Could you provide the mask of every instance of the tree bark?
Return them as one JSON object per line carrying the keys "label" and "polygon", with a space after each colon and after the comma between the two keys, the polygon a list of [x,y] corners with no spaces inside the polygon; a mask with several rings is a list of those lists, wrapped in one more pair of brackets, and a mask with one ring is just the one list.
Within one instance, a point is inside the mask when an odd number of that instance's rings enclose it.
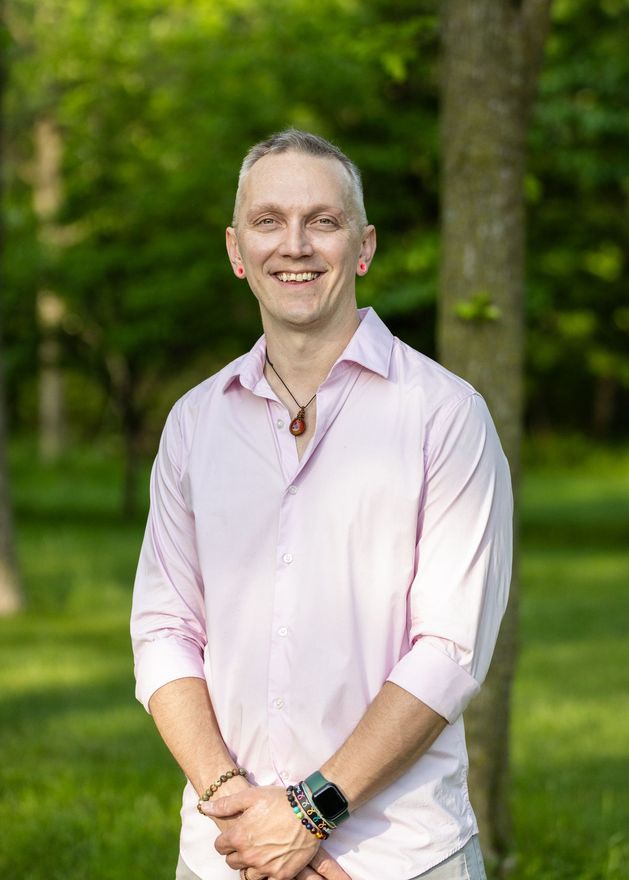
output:
{"label": "tree bark", "polygon": [[132,518],[137,512],[137,502],[139,475],[141,458],[140,449],[141,429],[142,421],[141,416],[134,406],[132,398],[128,397],[124,402],[122,409],[122,422],[124,442],[124,463],[122,513],[125,518]]}
{"label": "tree bark", "polygon": [[[64,311],[64,304],[60,297],[52,291],[40,288],[37,299],[37,314],[41,337],[39,349],[39,447],[42,460],[50,462],[57,460],[62,451],[65,439],[64,390],[60,334]],[[35,158],[33,181],[33,199],[35,211],[39,221],[40,239],[44,247],[53,247],[58,243],[55,225],[55,217],[61,201],[61,163],[62,147],[60,135],[54,121],[48,116],[43,116],[36,121],[34,130]]]}
{"label": "tree bark", "polygon": [[614,419],[616,399],[618,388],[618,380],[612,376],[599,376],[596,381],[593,404],[592,419],[592,427],[594,435],[599,439],[605,439],[609,437]]}
{"label": "tree bark", "polygon": [[37,298],[37,312],[40,334],[40,341],[38,350],[39,362],[39,449],[42,460],[48,462],[57,461],[62,452],[65,439],[64,381],[62,366],[62,347],[60,337],[60,327],[64,312],[64,307],[60,298],[51,291],[39,290]]}
{"label": "tree bark", "polygon": [[122,428],[124,460],[122,502],[122,515],[126,518],[131,518],[137,512],[137,491],[141,452],[141,440],[143,424],[143,411],[138,399],[138,388],[137,377],[130,361],[121,354],[111,354],[106,357],[106,362],[112,398]]}
{"label": "tree bark", "polygon": [[[15,547],[12,510],[9,487],[9,479],[6,455],[6,413],[4,393],[4,377],[2,361],[2,342],[0,329],[0,616],[6,616],[15,613],[23,607],[24,601],[19,575]],[[6,79],[5,54],[2,50],[6,45],[6,32],[4,20],[4,6],[0,2],[0,171],[4,158],[3,123],[3,113],[4,107],[3,98]],[[0,258],[3,248],[2,212],[0,210]],[[0,173],[0,187],[3,178]],[[0,188],[0,202],[3,193]]]}
{"label": "tree bark", "polygon": [[0,617],[12,615],[19,611],[24,605],[24,597],[22,592],[15,548],[12,509],[9,486],[9,479],[6,455],[6,420],[4,394],[3,371],[0,363]]}
{"label": "tree bark", "polygon": [[[442,52],[442,248],[438,327],[439,358],[447,367],[470,381],[486,398],[511,465],[515,491],[519,483],[523,387],[524,174],[526,133],[548,26],[550,0],[446,0],[441,6]],[[518,593],[516,564],[509,607],[503,624],[490,673],[480,695],[465,715],[470,749],[470,793],[479,823],[484,851],[490,868],[499,875],[507,871],[512,832],[509,804],[509,736],[510,692],[516,657]]]}

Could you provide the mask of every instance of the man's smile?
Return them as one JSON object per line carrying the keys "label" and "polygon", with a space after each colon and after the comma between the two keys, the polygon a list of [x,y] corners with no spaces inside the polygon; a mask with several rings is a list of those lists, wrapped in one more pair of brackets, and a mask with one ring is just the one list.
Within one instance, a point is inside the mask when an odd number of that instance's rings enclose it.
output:
{"label": "man's smile", "polygon": [[310,271],[297,272],[299,273],[291,272],[281,272],[273,273],[274,277],[283,283],[297,283],[310,282],[315,280],[323,273]]}

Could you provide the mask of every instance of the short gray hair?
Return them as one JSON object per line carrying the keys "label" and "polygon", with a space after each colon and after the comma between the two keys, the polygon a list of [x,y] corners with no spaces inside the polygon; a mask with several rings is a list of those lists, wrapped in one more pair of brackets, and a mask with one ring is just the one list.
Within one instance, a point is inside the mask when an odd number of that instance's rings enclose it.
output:
{"label": "short gray hair", "polygon": [[317,157],[325,157],[337,159],[348,173],[358,215],[357,219],[362,226],[368,223],[365,209],[361,174],[359,169],[337,146],[320,136],[294,128],[289,128],[274,134],[250,148],[245,156],[240,169],[232,222],[235,226],[244,182],[253,165],[266,155],[283,153],[291,151]]}

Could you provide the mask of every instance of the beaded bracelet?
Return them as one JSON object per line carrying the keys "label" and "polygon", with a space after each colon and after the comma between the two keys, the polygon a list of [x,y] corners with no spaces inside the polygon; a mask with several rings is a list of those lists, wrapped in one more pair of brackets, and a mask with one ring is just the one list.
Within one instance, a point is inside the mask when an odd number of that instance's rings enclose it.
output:
{"label": "beaded bracelet", "polygon": [[247,777],[248,771],[243,768],[233,768],[226,771],[201,795],[197,804],[197,809],[202,815],[206,815],[201,808],[201,804],[210,800],[221,785],[230,779],[238,776]]}
{"label": "beaded bracelet", "polygon": [[295,787],[295,794],[305,813],[310,817],[310,821],[322,826],[324,830],[329,833],[337,826],[328,819],[325,819],[318,813],[311,796],[310,791],[301,781]]}
{"label": "beaded bracelet", "polygon": [[[314,805],[314,803],[311,790],[306,781],[302,781],[299,785],[302,790],[307,803]],[[326,822],[327,830],[330,831],[334,830],[338,827],[336,822],[334,822],[328,818],[322,821]]]}
{"label": "beaded bracelet", "polygon": [[289,803],[298,818],[304,826],[308,830],[320,840],[326,840],[329,836],[329,831],[323,819],[316,813],[311,806],[307,811],[307,815],[304,806],[299,804],[294,796],[295,789],[291,786],[289,791],[287,788],[287,795]]}
{"label": "beaded bracelet", "polygon": [[329,830],[323,819],[319,816],[311,805],[307,815],[302,805],[297,799],[300,793],[304,798],[303,791],[300,785],[296,786],[291,785],[286,789],[288,801],[293,811],[304,827],[320,840],[326,840],[329,836]]}
{"label": "beaded bracelet", "polygon": [[294,786],[294,791],[302,810],[310,820],[312,822],[327,832],[331,830],[331,825],[328,821],[323,819],[318,813],[316,808],[313,803],[309,798],[301,783]]}

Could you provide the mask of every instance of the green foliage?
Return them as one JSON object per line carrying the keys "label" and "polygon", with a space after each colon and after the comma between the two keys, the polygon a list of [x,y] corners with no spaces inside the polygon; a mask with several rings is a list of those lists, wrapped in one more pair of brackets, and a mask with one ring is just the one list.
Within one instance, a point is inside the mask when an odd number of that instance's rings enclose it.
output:
{"label": "green foliage", "polygon": [[[53,468],[34,467],[31,448],[14,447],[12,459],[22,562],[30,609],[18,619],[0,621],[0,820],[0,876],[39,880],[114,880],[132,876],[171,880],[177,855],[181,777],[140,705],[134,701],[128,622],[132,580],[143,529],[142,516],[128,525],[116,516],[120,467],[109,450],[84,449]],[[516,681],[513,732],[513,798],[519,858],[512,880],[624,880],[629,855],[626,745],[629,734],[626,628],[628,608],[626,535],[629,528],[629,451],[594,452],[582,443],[550,440],[527,451],[542,464],[528,470],[523,485],[523,531],[522,652]]]}
{"label": "green foliage", "polygon": [[493,303],[490,295],[485,291],[479,291],[471,296],[468,300],[462,301],[456,304],[456,313],[457,317],[464,321],[477,323],[492,322],[498,320],[501,316],[501,310]]}
{"label": "green foliage", "polygon": [[[224,253],[223,230],[230,218],[239,160],[253,141],[289,124],[312,128],[343,144],[364,168],[369,204],[384,235],[378,301],[417,303],[414,291],[434,275],[436,127],[434,90],[435,16],[432,4],[372,3],[368,7],[344,0],[325,0],[315,8],[304,0],[286,2],[279,17],[274,2],[250,2],[163,4],[154,0],[131,4],[113,0],[97,5],[81,0],[62,5],[46,0],[36,7],[25,0],[10,0],[14,47],[9,119],[14,148],[11,201],[20,217],[32,216],[18,192],[34,149],[29,133],[42,114],[54,120],[63,137],[63,201],[56,220],[59,242],[43,249],[38,273],[30,276],[30,295],[22,299],[33,312],[33,296],[39,284],[62,292],[68,311],[62,328],[68,355],[110,389],[125,376],[123,394],[135,394],[137,410],[151,404],[165,377],[196,362],[203,377],[216,350],[230,358],[257,335],[259,326],[254,298],[232,276]],[[23,243],[31,237],[23,219],[14,223],[9,248],[11,265],[21,263]],[[420,265],[407,257],[423,247],[409,231],[427,228],[432,255]],[[19,348],[18,325],[9,321],[9,340]],[[8,296],[16,304],[21,293],[15,281]],[[373,285],[366,281],[364,298],[372,299]]]}
{"label": "green foliage", "polygon": [[[629,82],[629,69],[625,35],[629,26],[629,6],[624,2],[595,2],[591,0],[563,0],[553,5],[554,18],[531,136],[529,180],[535,181],[535,194],[529,200],[529,280],[527,300],[530,330],[528,339],[529,379],[533,419],[542,423],[552,421],[554,412],[561,412],[565,425],[593,425],[596,395],[612,388],[616,399],[616,426],[626,430],[629,424],[629,329],[621,317],[629,302],[626,280],[627,261],[629,174],[629,120],[624,110]],[[608,430],[610,415],[599,420],[593,427]]]}
{"label": "green foliage", "polygon": [[[67,309],[61,330],[67,367],[90,376],[86,382],[116,403],[119,420],[129,399],[137,426],[160,421],[171,399],[163,393],[166,380],[174,396],[250,345],[260,330],[254,298],[233,278],[224,253],[223,231],[230,218],[238,165],[248,146],[271,131],[292,125],[313,129],[341,144],[363,169],[368,213],[378,229],[379,249],[371,271],[358,285],[359,304],[373,303],[401,337],[432,355],[439,255],[438,5],[434,2],[330,0],[286,0],[280,14],[272,0],[188,0],[165,4],[156,0],[104,0],[96,5],[86,0],[8,0],[10,82],[6,109],[9,152],[5,214],[7,232],[3,303],[11,407],[21,425],[29,424],[38,338],[33,306],[38,287],[60,291]],[[529,209],[527,390],[531,423],[621,432],[629,430],[629,323],[626,285],[629,177],[629,121],[624,110],[629,82],[625,35],[629,26],[629,6],[619,0],[557,0],[530,138],[530,161],[525,188]],[[43,236],[32,208],[33,128],[40,118],[52,119],[63,138],[62,201],[53,238]],[[497,317],[480,302],[460,305],[463,320]],[[101,420],[72,411],[82,427],[111,424],[111,413]]]}

